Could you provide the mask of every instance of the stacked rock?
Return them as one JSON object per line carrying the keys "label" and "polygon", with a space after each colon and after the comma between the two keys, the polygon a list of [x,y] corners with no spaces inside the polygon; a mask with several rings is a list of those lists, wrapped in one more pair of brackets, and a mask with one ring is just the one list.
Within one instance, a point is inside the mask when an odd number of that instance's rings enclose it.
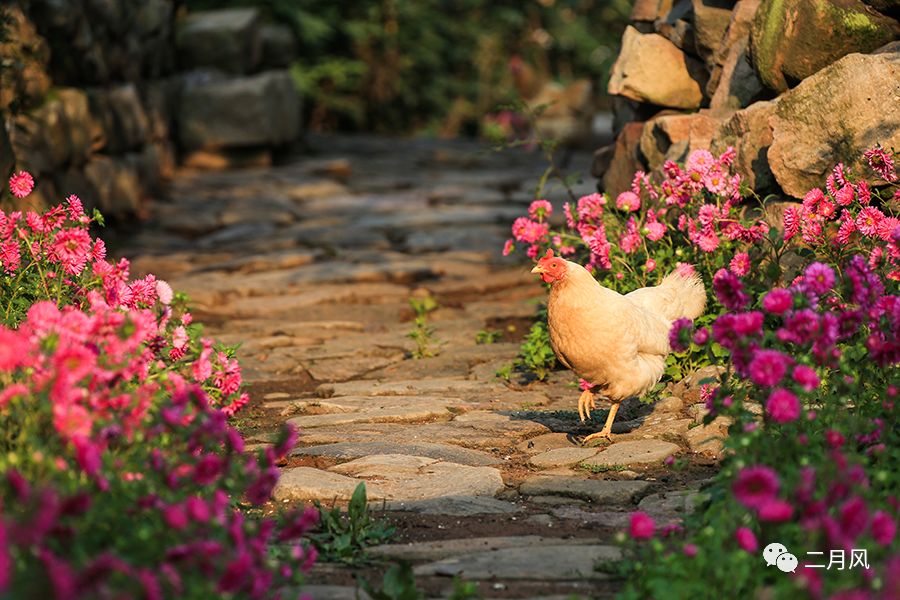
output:
{"label": "stacked rock", "polygon": [[719,152],[732,145],[737,151],[736,168],[755,191],[799,197],[819,182],[836,162],[843,162],[863,175],[859,161],[863,150],[876,143],[900,149],[900,42],[900,3],[892,0],[800,0],[789,2],[773,0],[636,0],[607,89],[613,97],[615,144],[596,151],[593,172],[604,190],[616,195],[629,187],[634,170],[659,172],[665,160],[683,160],[693,149],[708,148]]}

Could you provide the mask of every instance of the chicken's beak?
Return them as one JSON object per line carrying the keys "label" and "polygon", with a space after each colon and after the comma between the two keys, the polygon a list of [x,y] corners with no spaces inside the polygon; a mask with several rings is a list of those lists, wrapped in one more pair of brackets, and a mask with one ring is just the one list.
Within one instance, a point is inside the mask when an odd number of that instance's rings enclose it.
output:
{"label": "chicken's beak", "polygon": [[545,272],[545,271],[541,265],[536,265],[531,271],[532,274],[541,274]]}

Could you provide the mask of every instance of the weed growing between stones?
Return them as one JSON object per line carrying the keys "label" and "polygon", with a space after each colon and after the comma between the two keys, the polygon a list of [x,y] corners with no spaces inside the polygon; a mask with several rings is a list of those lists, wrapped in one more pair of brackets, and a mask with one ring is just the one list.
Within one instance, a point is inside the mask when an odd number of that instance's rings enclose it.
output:
{"label": "weed growing between stones", "polygon": [[[0,412],[4,425],[0,434],[0,593],[29,598],[164,597],[276,597],[299,583],[316,558],[302,538],[319,516],[313,509],[266,517],[260,515],[279,477],[278,463],[296,442],[296,432],[287,426],[275,444],[256,453],[246,453],[241,435],[227,423],[227,417],[245,404],[239,364],[230,354],[203,337],[168,285],[152,276],[129,282],[128,261],[107,262],[103,241],[91,238],[87,226],[99,217],[86,215],[78,198],[73,196],[44,214],[0,211],[0,300],[4,324],[0,326]],[[16,199],[28,196],[32,184],[19,173],[10,184]]]}
{"label": "weed growing between stones", "polygon": [[[360,588],[374,600],[424,600],[428,596],[416,586],[413,570],[410,564],[405,562],[401,562],[391,566],[385,573],[379,587],[375,588],[367,581],[361,578],[358,579]],[[452,592],[447,596],[448,600],[479,600],[483,597],[478,593],[476,584],[468,582],[456,577],[453,582],[454,586]]]}
{"label": "weed growing between stones", "polygon": [[478,332],[477,331],[475,340],[477,344],[493,344],[502,338],[503,334],[501,331],[487,330],[482,330]]}
{"label": "weed growing between stones", "polygon": [[437,352],[431,345],[437,342],[434,338],[434,327],[427,324],[427,315],[437,309],[438,305],[432,296],[427,295],[420,297],[413,296],[409,298],[409,303],[415,314],[414,328],[406,335],[416,343],[416,348],[412,354],[413,358],[418,359],[426,358],[436,356]]}
{"label": "weed growing between stones", "polygon": [[339,562],[352,565],[370,561],[366,551],[369,547],[389,542],[395,532],[394,528],[383,521],[373,518],[369,509],[365,485],[362,481],[355,489],[345,514],[339,507],[333,506],[327,510],[318,502],[314,503],[320,514],[320,528],[310,536],[322,559],[332,562]]}

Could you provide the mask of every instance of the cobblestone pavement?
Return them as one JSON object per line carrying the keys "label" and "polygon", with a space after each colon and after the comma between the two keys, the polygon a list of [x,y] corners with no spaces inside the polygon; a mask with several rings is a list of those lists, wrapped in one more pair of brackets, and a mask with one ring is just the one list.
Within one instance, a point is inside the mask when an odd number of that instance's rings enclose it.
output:
{"label": "cobblestone pavement", "polygon": [[[236,417],[250,444],[265,444],[283,420],[297,424],[302,434],[275,492],[277,502],[346,501],[359,481],[366,481],[369,498],[399,530],[392,543],[372,549],[373,557],[412,561],[418,581],[433,597],[449,593],[454,575],[478,583],[481,595],[498,598],[607,597],[617,583],[594,565],[619,556],[611,538],[627,526],[629,512],[641,508],[663,523],[677,520],[696,501],[698,482],[711,474],[723,424],[697,426],[703,411],[690,379],[653,407],[639,404],[623,407],[612,446],[583,448],[579,437],[600,427],[603,410],[587,428],[577,421],[574,375],[559,370],[544,383],[508,384],[494,374],[514,359],[544,291],[525,266],[499,255],[513,218],[524,214],[543,166],[538,156],[520,151],[494,153],[472,143],[345,137],[311,138],[311,152],[273,168],[209,173],[180,172],[166,199],[152,203],[149,224],[129,240],[124,253],[133,259],[133,273],[154,272],[191,297],[195,316],[207,324],[207,333],[224,343],[237,344],[253,403]],[[308,590],[315,599],[355,598],[354,575],[379,580],[379,566],[354,570],[320,562],[311,574]],[[415,360],[410,296],[432,295],[439,307],[426,318],[435,331],[428,346],[437,356]],[[586,173],[590,157],[576,154],[572,167]],[[494,343],[476,343],[480,332],[496,332]],[[577,186],[576,193],[593,192],[591,180]],[[550,196],[561,202],[565,194],[557,189]]]}

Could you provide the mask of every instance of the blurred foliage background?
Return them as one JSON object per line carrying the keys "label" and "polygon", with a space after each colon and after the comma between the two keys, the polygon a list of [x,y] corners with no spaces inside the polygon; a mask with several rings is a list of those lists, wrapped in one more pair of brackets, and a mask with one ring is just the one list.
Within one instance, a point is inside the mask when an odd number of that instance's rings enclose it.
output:
{"label": "blurred foliage background", "polygon": [[320,0],[186,0],[189,11],[232,6],[258,6],[274,21],[290,25],[299,41],[300,57],[291,70],[305,97],[308,129],[315,131],[356,130],[397,133],[417,132],[443,136],[478,135],[486,115],[518,99],[508,68],[511,57],[519,56],[534,69],[538,77],[548,82],[590,78],[598,91],[604,89],[630,9],[629,0],[360,0],[349,2]]}

